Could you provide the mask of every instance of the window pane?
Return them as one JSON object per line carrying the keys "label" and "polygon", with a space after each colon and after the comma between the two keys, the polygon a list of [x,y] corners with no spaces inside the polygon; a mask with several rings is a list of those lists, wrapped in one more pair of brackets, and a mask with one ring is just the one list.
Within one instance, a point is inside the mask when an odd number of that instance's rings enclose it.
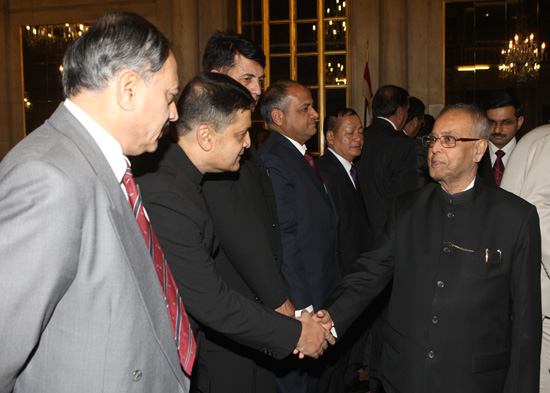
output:
{"label": "window pane", "polygon": [[328,88],[324,91],[326,91],[326,109],[327,113],[328,113],[347,107],[346,100],[346,96],[347,88]]}
{"label": "window pane", "polygon": [[317,41],[318,27],[317,23],[297,23],[297,53],[312,52],[317,52]]}
{"label": "window pane", "polygon": [[290,41],[289,24],[270,24],[270,53],[290,53],[290,48],[289,43]]}
{"label": "window pane", "polygon": [[318,81],[317,56],[308,56],[304,57],[297,57],[297,70],[298,80],[303,83],[307,85],[318,85]]}
{"label": "window pane", "polygon": [[318,95],[319,93],[319,89],[317,88],[310,88],[313,100],[313,104],[314,108],[318,111],[319,110],[319,106],[318,105],[319,99]]}
{"label": "window pane", "polygon": [[278,1],[271,0],[269,3],[269,17],[270,21],[279,20],[290,20],[289,13],[289,0],[276,0]]}
{"label": "window pane", "polygon": [[263,39],[262,34],[262,26],[260,25],[245,25],[243,26],[242,27],[242,34],[247,38],[259,45],[261,48],[262,46]]}
{"label": "window pane", "polygon": [[330,20],[325,23],[325,51],[346,50],[346,46],[347,24],[345,21],[334,21]]}
{"label": "window pane", "polygon": [[298,0],[297,3],[297,19],[317,19],[317,0]]}
{"label": "window pane", "polygon": [[241,0],[242,8],[242,21],[244,22],[257,21],[261,21],[262,17],[261,0]]}
{"label": "window pane", "polygon": [[346,11],[347,1],[339,0],[325,0],[325,16],[328,17],[345,17],[346,15]]}
{"label": "window pane", "polygon": [[330,85],[334,84],[337,85],[343,85],[347,84],[346,56],[347,55],[331,55],[325,57],[325,84]]}
{"label": "window pane", "polygon": [[272,83],[280,79],[290,79],[290,57],[280,57],[278,58],[271,58],[270,68],[271,78],[271,83]]}

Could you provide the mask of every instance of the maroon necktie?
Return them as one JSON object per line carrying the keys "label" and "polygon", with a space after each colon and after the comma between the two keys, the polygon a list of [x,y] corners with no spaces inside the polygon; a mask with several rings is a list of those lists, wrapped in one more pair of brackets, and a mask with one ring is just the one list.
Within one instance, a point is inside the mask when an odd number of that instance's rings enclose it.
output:
{"label": "maroon necktie", "polygon": [[494,175],[497,186],[501,187],[500,186],[503,175],[504,169],[504,165],[502,159],[502,158],[505,154],[505,152],[501,150],[497,150],[495,153],[497,157],[494,165],[493,168]]}
{"label": "maroon necktie", "polygon": [[324,184],[322,177],[312,156],[308,150],[307,149],[304,155],[304,156],[308,162],[311,167],[312,167],[314,171],[321,183],[321,184],[325,185]]}
{"label": "maroon necktie", "polygon": [[180,357],[180,361],[186,373],[190,376],[196,353],[196,345],[186,312],[174,279],[172,275],[156,236],[144,211],[140,195],[137,188],[129,165],[123,178],[123,183],[127,191],[129,202],[141,230],[155,266],[165,299],[175,337],[176,344]]}

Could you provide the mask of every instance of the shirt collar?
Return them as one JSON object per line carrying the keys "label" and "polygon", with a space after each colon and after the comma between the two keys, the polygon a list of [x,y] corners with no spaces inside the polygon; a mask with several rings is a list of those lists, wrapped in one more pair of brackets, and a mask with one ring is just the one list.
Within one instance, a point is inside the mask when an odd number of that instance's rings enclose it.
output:
{"label": "shirt collar", "polygon": [[281,133],[281,135],[288,139],[301,153],[303,155],[305,155],[307,148],[305,145],[301,145],[296,141]]}
{"label": "shirt collar", "polygon": [[352,163],[351,163],[342,157],[331,148],[329,146],[328,149],[331,153],[335,155],[335,156],[340,162],[344,167],[349,174],[349,172],[352,166]]}
{"label": "shirt collar", "polygon": [[491,156],[491,157],[495,155],[496,150],[502,150],[507,154],[505,155],[509,155],[515,147],[517,143],[516,139],[515,137],[510,140],[510,142],[501,149],[500,149],[489,140],[488,139],[489,144],[489,148]]}
{"label": "shirt collar", "polygon": [[390,123],[395,130],[397,131],[397,128],[393,122],[387,118],[379,116],[376,118],[382,119]]}
{"label": "shirt collar", "polygon": [[129,164],[128,158],[124,156],[121,146],[117,140],[104,129],[78,106],[67,98],[63,103],[66,107],[76,118],[83,126],[92,137],[97,144],[107,160],[118,182],[122,182],[123,177]]}

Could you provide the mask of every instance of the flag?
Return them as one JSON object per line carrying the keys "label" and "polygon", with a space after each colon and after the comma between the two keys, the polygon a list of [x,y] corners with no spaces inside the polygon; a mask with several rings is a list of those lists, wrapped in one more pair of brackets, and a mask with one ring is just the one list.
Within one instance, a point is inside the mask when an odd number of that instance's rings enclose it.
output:
{"label": "flag", "polygon": [[365,66],[363,78],[363,84],[362,93],[365,98],[369,103],[373,97],[371,80],[369,68],[368,64],[368,60]]}
{"label": "flag", "polygon": [[367,59],[364,71],[363,80],[362,94],[365,98],[364,117],[364,126],[366,127],[369,123],[367,115],[369,110],[370,103],[373,97],[371,80],[369,68],[368,63],[368,47],[367,49]]}

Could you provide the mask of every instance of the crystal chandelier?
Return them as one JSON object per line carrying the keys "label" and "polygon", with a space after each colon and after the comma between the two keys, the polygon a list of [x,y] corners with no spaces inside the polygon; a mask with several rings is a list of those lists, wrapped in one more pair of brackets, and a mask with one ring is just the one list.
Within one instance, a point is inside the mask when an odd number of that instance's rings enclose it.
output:
{"label": "crystal chandelier", "polygon": [[538,72],[540,68],[540,63],[547,59],[545,51],[545,43],[543,42],[539,49],[538,43],[534,40],[534,33],[524,40],[520,40],[520,36],[516,34],[513,41],[510,41],[507,49],[502,49],[501,56],[501,63],[499,66],[499,74],[501,78],[514,80],[519,83],[523,83],[538,77]]}
{"label": "crystal chandelier", "polygon": [[33,46],[41,45],[45,43],[60,44],[66,44],[71,42],[78,38],[87,30],[89,26],[85,24],[72,24],[66,23],[63,25],[48,25],[32,26],[28,25],[23,28],[23,36],[28,45]]}

